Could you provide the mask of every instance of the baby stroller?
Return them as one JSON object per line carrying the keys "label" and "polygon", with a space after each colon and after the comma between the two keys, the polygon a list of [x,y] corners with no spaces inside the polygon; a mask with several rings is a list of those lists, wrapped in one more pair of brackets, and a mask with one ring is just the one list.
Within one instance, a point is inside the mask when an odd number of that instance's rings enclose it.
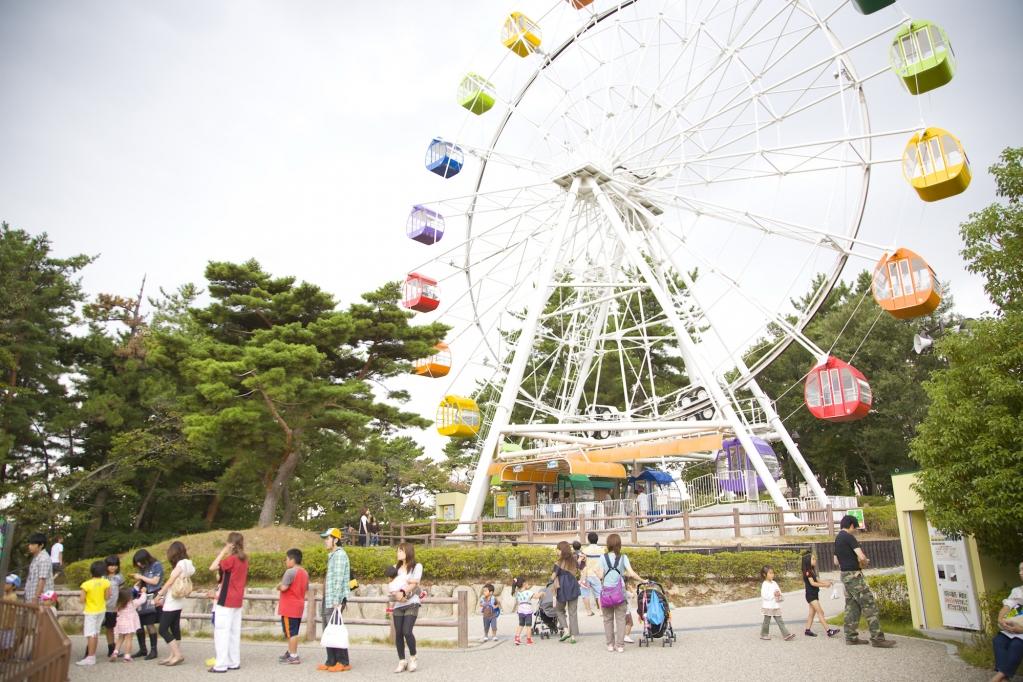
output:
{"label": "baby stroller", "polygon": [[662,639],[662,646],[672,646],[676,638],[671,623],[670,603],[667,598],[664,589],[659,583],[652,581],[640,583],[637,587],[637,613],[643,625],[643,630],[639,645],[649,647],[653,639]]}
{"label": "baby stroller", "polygon": [[563,633],[558,624],[554,602],[553,582],[549,582],[541,596],[535,615],[532,630],[532,634],[542,639],[548,639],[553,635],[560,637]]}

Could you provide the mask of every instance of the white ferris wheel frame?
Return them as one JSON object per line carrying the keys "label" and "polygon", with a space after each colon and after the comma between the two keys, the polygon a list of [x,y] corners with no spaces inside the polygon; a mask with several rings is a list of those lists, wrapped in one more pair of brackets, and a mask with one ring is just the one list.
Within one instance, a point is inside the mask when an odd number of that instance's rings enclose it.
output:
{"label": "white ferris wheel frame", "polygon": [[[849,257],[861,251],[882,252],[889,248],[858,239],[874,164],[895,162],[899,159],[873,159],[872,140],[907,133],[915,129],[872,132],[863,85],[888,69],[859,78],[848,52],[885,34],[901,24],[902,20],[844,48],[826,22],[831,16],[819,17],[807,0],[785,2],[810,16],[831,46],[832,53],[772,87],[827,64],[838,63],[845,85],[803,107],[851,91],[859,108],[861,134],[758,150],[764,156],[791,153],[794,148],[825,147],[816,154],[825,158],[830,149],[859,142],[863,153],[852,162],[836,161],[833,168],[860,168],[862,177],[853,220],[845,233],[778,219],[644,186],[638,178],[614,174],[612,170],[581,167],[551,179],[566,190],[545,256],[533,273],[532,286],[510,364],[501,368],[500,350],[489,349],[503,373],[501,394],[490,415],[457,532],[465,534],[480,515],[489,486],[489,468],[494,461],[526,461],[593,446],[628,443],[715,430],[735,433],[775,505],[788,511],[789,505],[751,440],[755,432],[780,440],[822,507],[828,499],[768,397],[756,382],[756,377],[794,341],[820,360],[828,355],[802,333],[838,281]],[[656,298],[674,334],[689,377],[706,389],[707,397],[693,408],[712,406],[721,419],[700,422],[657,420],[584,421],[577,414],[586,378],[594,359],[595,332],[586,338],[587,348],[576,370],[580,375],[558,424],[510,424],[512,411],[521,397],[521,384],[551,293],[555,287],[610,287],[606,282],[568,284],[554,281],[556,269],[571,217],[581,202],[595,206],[617,238],[616,257],[640,273],[641,281],[627,283],[637,290],[644,287]],[[681,247],[670,245],[658,223],[659,205],[667,204],[833,251],[837,256],[824,282],[794,322],[758,303],[756,297],[733,281],[735,291],[761,309],[765,317],[784,331],[780,338],[749,367],[738,353],[728,353],[738,378],[730,381],[698,350],[665,280],[665,273],[648,262],[645,256],[656,251],[691,292],[693,283],[677,256]],[[481,162],[474,187],[468,198],[465,259],[460,269],[466,277],[474,321],[486,346],[494,330],[481,324],[484,303],[473,296],[473,265],[467,246],[480,235],[473,235],[473,217],[482,210],[483,184],[489,162],[538,167],[529,159],[494,150],[527,93],[557,58],[589,31],[639,1],[626,0],[593,15],[556,48],[547,53],[519,92],[504,104],[508,105],[487,148],[464,147]],[[736,395],[740,389],[749,390],[768,424],[754,427],[740,412]],[[497,453],[505,436],[541,438],[549,445],[521,452]],[[599,305],[594,319],[597,326],[605,326],[611,302],[623,296],[619,292],[588,303]],[[598,430],[622,434],[599,443],[572,433]],[[692,294],[685,303],[696,306],[706,321],[712,319],[712,302],[706,305]],[[745,153],[705,155],[700,161],[726,162]],[[686,255],[713,274],[716,265],[687,250]],[[513,191],[526,193],[528,185]]]}

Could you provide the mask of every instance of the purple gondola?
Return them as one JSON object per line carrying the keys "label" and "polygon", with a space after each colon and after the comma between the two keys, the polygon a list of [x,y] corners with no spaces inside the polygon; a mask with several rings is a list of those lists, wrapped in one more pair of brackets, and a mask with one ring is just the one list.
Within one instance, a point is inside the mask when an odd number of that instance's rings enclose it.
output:
{"label": "purple gondola", "polygon": [[415,205],[409,215],[407,222],[407,236],[411,239],[427,245],[431,245],[441,240],[445,230],[445,221],[443,215],[419,205]]}
{"label": "purple gondola", "polygon": [[[764,482],[756,472],[738,438],[730,438],[722,441],[722,449],[718,451],[715,461],[715,467],[719,490],[723,492],[741,493],[746,492],[746,476],[752,481],[755,476],[757,490],[766,490]],[[776,455],[770,444],[759,438],[751,437],[756,449],[775,481],[782,479],[782,471]]]}

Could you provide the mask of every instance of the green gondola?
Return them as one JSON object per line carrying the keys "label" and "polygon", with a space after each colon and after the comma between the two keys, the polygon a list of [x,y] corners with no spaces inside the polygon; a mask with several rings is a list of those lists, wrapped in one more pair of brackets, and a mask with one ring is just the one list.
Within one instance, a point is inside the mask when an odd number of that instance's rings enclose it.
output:
{"label": "green gondola", "polygon": [[926,20],[913,20],[900,29],[893,41],[890,52],[890,59],[892,68],[912,94],[918,95],[937,88],[951,81],[955,72],[955,56],[946,33],[940,26]]}
{"label": "green gondola", "polygon": [[867,15],[871,14],[890,5],[894,4],[895,0],[853,0],[856,7],[862,14]]}
{"label": "green gondola", "polygon": [[475,114],[480,115],[491,109],[496,101],[496,90],[493,84],[478,74],[469,72],[463,79],[458,90],[458,100],[460,105]]}

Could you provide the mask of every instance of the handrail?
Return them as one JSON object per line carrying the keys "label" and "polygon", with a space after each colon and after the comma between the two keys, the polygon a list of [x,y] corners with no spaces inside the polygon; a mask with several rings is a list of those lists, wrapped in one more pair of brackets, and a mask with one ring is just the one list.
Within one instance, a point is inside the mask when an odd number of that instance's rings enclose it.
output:
{"label": "handrail", "polygon": [[[379,535],[390,544],[406,541],[421,541],[434,546],[440,543],[471,544],[481,547],[490,542],[509,542],[526,545],[547,545],[544,536],[562,538],[576,536],[585,543],[587,530],[620,532],[623,536],[623,545],[635,547],[655,547],[665,543],[643,544],[639,542],[639,533],[664,532],[657,522],[681,519],[683,523],[679,539],[691,540],[694,531],[731,529],[736,538],[742,537],[742,530],[759,530],[784,535],[788,528],[819,527],[832,537],[836,534],[839,519],[835,516],[855,507],[848,506],[849,498],[835,498],[847,504],[793,508],[785,511],[766,502],[738,502],[743,505],[761,504],[762,508],[746,509],[735,506],[728,510],[672,513],[668,514],[654,513],[640,514],[633,511],[628,514],[600,515],[580,514],[553,519],[527,517],[516,519],[478,519],[470,535],[448,535],[438,530],[438,519],[397,523],[398,533]],[[699,522],[716,518],[729,518],[731,523],[707,525]],[[488,528],[513,525],[522,530],[496,531]],[[543,524],[559,523],[558,528],[549,528]],[[414,533],[408,530],[419,528],[429,531]],[[701,525],[693,526],[694,520]]]}
{"label": "handrail", "polygon": [[11,638],[11,646],[0,653],[0,681],[7,682],[30,680],[34,682],[65,682],[68,676],[71,656],[71,642],[60,626],[52,609],[45,606],[5,601],[0,603],[0,621]]}
{"label": "handrail", "polygon": [[[424,605],[443,604],[456,606],[456,613],[454,619],[417,619],[416,625],[427,627],[457,627],[457,647],[468,648],[468,594],[464,589],[456,591],[457,596],[449,597],[427,597],[420,602]],[[323,621],[319,606],[321,600],[317,594],[323,590],[321,584],[311,582],[307,591],[304,621],[306,625],[305,641],[314,641],[317,636],[317,625]],[[392,641],[394,636],[393,623],[390,618],[380,619],[358,617],[354,618],[345,617],[345,623],[351,625],[385,626],[390,628]],[[385,597],[351,596],[346,600],[350,604],[386,604],[392,601]],[[247,614],[243,612],[242,622],[273,623],[279,622],[279,616]],[[279,596],[272,594],[254,593],[246,591],[242,599],[248,601],[279,601]],[[183,612],[181,618],[187,620],[205,620],[210,618],[210,613]],[[60,610],[55,613],[59,616],[72,618],[84,616],[81,611]],[[207,593],[202,591],[194,591],[185,599],[212,599]],[[71,597],[80,595],[78,591],[56,591],[57,597]]]}

